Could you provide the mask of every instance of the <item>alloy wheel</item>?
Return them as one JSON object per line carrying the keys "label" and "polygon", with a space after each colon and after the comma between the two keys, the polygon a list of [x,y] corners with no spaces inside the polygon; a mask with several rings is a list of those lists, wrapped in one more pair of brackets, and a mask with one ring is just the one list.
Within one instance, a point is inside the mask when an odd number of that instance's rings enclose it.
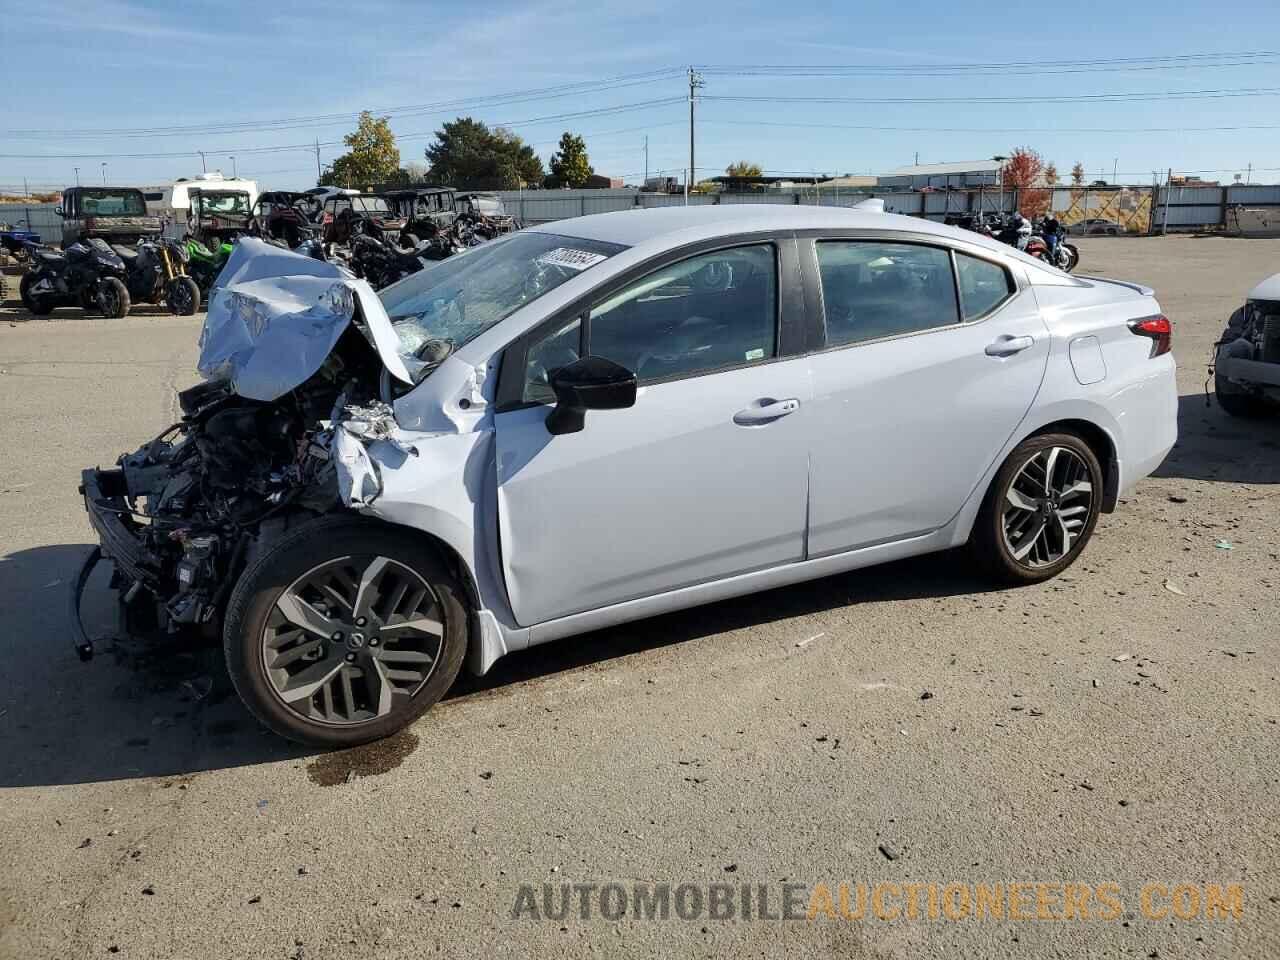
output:
{"label": "alloy wheel", "polygon": [[1005,545],[1015,562],[1031,568],[1044,567],[1059,561],[1071,551],[1088,520],[1092,506],[1093,488],[1089,467],[1077,453],[1067,447],[1053,446],[1039,451],[1030,457],[1016,473],[1006,489],[1001,523]]}
{"label": "alloy wheel", "polygon": [[292,710],[310,721],[341,725],[359,724],[383,717],[413,697],[427,681],[439,660],[446,631],[444,608],[429,583],[409,567],[385,556],[345,556],[325,562],[304,574],[282,591],[268,617],[261,644],[264,669],[276,696]]}

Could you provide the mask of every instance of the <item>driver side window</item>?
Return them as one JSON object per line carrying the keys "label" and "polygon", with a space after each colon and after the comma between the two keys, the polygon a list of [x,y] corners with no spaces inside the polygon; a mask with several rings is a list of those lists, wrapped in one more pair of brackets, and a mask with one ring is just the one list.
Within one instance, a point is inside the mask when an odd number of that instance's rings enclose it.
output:
{"label": "driver side window", "polygon": [[640,383],[660,381],[768,360],[777,354],[777,272],[774,245],[762,243],[703,254],[663,268],[629,285],[590,311],[589,323],[589,353],[615,361],[635,373]]}

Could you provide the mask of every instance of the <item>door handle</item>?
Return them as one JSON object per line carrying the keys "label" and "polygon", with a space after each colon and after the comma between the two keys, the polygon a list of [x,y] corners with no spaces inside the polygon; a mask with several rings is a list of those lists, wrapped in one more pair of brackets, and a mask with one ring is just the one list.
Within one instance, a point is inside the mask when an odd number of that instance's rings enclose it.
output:
{"label": "door handle", "polygon": [[1002,335],[986,346],[984,351],[986,355],[994,357],[1004,357],[1011,356],[1029,348],[1035,343],[1034,338],[1030,336],[1022,336]]}
{"label": "door handle", "polygon": [[800,406],[800,401],[795,398],[779,400],[772,398],[761,398],[735,414],[733,420],[736,424],[744,426],[751,426],[767,424],[797,411]]}

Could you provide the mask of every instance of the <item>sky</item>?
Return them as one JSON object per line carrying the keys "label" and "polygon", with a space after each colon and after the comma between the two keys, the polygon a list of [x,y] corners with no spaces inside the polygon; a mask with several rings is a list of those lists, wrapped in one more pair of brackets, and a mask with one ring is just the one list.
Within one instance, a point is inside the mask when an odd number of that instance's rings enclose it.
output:
{"label": "sky", "polygon": [[[1230,6],[1078,0],[1067,14],[1046,15],[1043,5],[1001,6],[992,17],[963,2],[736,3],[731,4],[518,2],[454,3],[330,0],[266,4],[235,0],[190,5],[134,0],[0,0],[0,190],[56,188],[74,183],[159,184],[206,169],[256,178],[262,186],[288,190],[315,184],[317,139],[322,163],[332,162],[360,109],[389,114],[404,162],[419,161],[441,122],[462,115],[512,128],[547,161],[564,129],[584,135],[595,171],[638,183],[647,170],[682,177],[689,151],[687,67],[703,68],[695,126],[698,178],[713,176],[738,159],[778,173],[880,173],[912,163],[984,159],[1027,144],[1066,173],[1079,160],[1093,178],[1150,184],[1154,171],[1198,172],[1208,179],[1280,182],[1280,8],[1276,0],[1238,0]],[[1092,102],[991,102],[991,98],[1054,98],[1120,94],[1146,97],[1193,93],[1190,97]],[[1183,58],[1135,64],[1132,58]]]}

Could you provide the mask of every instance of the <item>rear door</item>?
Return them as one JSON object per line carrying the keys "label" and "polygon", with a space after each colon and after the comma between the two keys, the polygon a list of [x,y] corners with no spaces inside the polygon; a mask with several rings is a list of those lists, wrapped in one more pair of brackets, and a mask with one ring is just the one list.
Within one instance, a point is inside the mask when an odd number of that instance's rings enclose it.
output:
{"label": "rear door", "polygon": [[1049,339],[1032,291],[997,260],[923,243],[869,239],[825,239],[805,245],[803,258],[817,292],[824,348],[811,357],[814,385],[811,452],[810,555],[814,557],[928,533],[946,524],[959,510],[1034,401],[1047,364]]}
{"label": "rear door", "polygon": [[[810,396],[806,358],[790,354],[780,318],[800,311],[794,240],[755,242],[692,256],[658,268],[593,302],[588,310],[554,320],[508,351],[500,391],[508,392],[507,376],[518,378],[516,402],[496,414],[499,522],[503,571],[517,622],[527,625],[803,558],[808,435],[804,425]],[[549,372],[587,353],[615,360],[637,374],[640,387],[632,409],[588,412],[582,432],[551,436],[544,425],[553,399],[547,385]]]}

